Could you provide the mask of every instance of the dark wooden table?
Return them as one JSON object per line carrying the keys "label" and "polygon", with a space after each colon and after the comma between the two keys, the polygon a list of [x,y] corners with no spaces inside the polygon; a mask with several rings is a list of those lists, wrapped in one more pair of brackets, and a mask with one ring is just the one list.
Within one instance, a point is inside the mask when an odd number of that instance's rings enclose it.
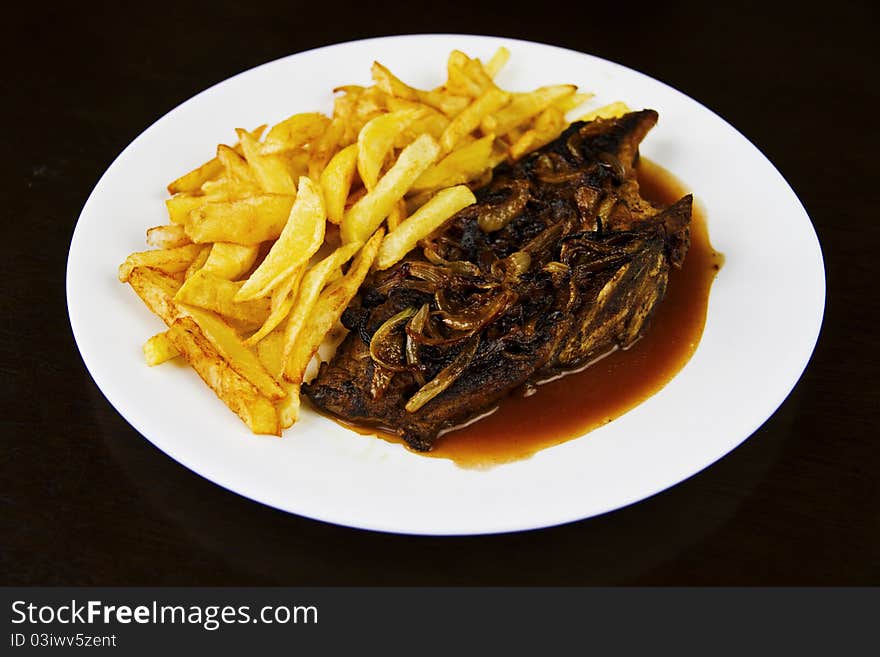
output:
{"label": "dark wooden table", "polygon": [[[874,155],[877,150],[877,11],[870,3],[826,2],[819,8],[762,5],[720,9],[708,2],[660,3],[638,11],[632,3],[576,3],[516,8],[477,3],[420,3],[412,9],[381,0],[345,8],[335,4],[218,2],[196,6],[112,3],[52,4],[29,10],[20,2],[6,20],[0,168],[3,194],[2,367],[3,412],[0,481],[0,584],[101,585],[381,585],[462,584],[531,585],[852,585],[880,583],[880,466],[876,281],[873,266],[880,241],[880,192]],[[68,243],[82,205],[103,171],[126,145],[153,121],[195,93],[249,67],[308,48],[362,37],[409,32],[473,32],[524,38],[574,48],[623,63],[667,82],[707,105],[740,129],[776,164],[803,201],[817,229],[824,250],[828,287],[825,322],[817,349],[801,381],[776,414],[741,447],[704,472],[648,500],[609,515],[543,531],[489,537],[419,538],[355,531],[291,516],[238,497],[189,472],[142,439],[110,406],[87,374],[72,338],[66,311],[64,279]]]}

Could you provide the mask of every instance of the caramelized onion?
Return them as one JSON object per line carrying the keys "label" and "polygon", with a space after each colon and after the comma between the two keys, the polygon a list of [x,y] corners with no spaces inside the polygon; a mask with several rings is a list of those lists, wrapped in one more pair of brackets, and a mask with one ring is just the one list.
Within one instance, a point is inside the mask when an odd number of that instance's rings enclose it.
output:
{"label": "caramelized onion", "polygon": [[507,271],[507,275],[512,277],[517,278],[528,271],[531,265],[531,256],[528,252],[522,251],[516,251],[508,256],[504,261],[506,263]]}
{"label": "caramelized onion", "polygon": [[561,235],[563,226],[559,224],[553,224],[531,239],[521,250],[529,254],[545,252],[552,241],[553,243]]}
{"label": "caramelized onion", "polygon": [[478,216],[478,225],[485,233],[494,232],[503,228],[524,209],[529,198],[528,183],[522,180],[514,180],[501,189],[508,189],[510,193],[506,199],[496,205],[492,205]]}
{"label": "caramelized onion", "polygon": [[473,306],[459,313],[440,312],[441,320],[444,324],[452,329],[473,332],[479,331],[504,312],[516,300],[517,294],[510,290],[504,290],[492,298],[488,303],[477,306]]}
{"label": "caramelized onion", "polygon": [[436,377],[419,389],[408,401],[405,406],[406,411],[412,413],[417,411],[432,399],[444,391],[458,379],[470,363],[476,353],[479,343],[479,335],[475,335],[470,338],[456,358],[438,373]]}
{"label": "caramelized onion", "polygon": [[493,262],[490,268],[490,272],[495,278],[507,281],[516,281],[523,273],[527,272],[531,265],[531,255],[525,251],[516,251],[502,260],[497,260]]}
{"label": "caramelized onion", "polygon": [[391,371],[402,371],[407,369],[404,363],[404,355],[401,340],[395,340],[392,333],[396,326],[413,316],[416,312],[415,308],[409,307],[385,321],[373,335],[369,347],[370,356],[375,363],[384,368]]}
{"label": "caramelized onion", "polygon": [[417,261],[409,262],[409,275],[435,284],[446,283],[451,277],[451,272],[443,267]]}
{"label": "caramelized onion", "polygon": [[623,165],[617,157],[611,153],[607,152],[601,152],[595,157],[604,165],[617,177],[619,181],[623,181],[626,176],[626,171]]}
{"label": "caramelized onion", "polygon": [[423,253],[426,259],[434,265],[447,266],[452,273],[463,276],[480,276],[482,271],[474,264],[468,261],[456,260],[449,261],[440,256],[434,243],[428,243],[423,246]]}
{"label": "caramelized onion", "polygon": [[579,178],[583,175],[581,171],[577,170],[573,170],[563,158],[553,153],[549,154],[542,154],[537,158],[535,168],[535,176],[542,182],[552,184],[564,183]]}

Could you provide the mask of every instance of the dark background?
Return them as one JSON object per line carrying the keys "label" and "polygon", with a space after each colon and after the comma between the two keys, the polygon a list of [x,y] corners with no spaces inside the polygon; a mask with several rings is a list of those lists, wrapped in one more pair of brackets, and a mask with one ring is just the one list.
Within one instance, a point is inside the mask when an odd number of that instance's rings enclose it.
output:
{"label": "dark background", "polygon": [[[0,176],[3,206],[0,352],[2,396],[0,468],[0,584],[148,585],[569,584],[683,585],[855,585],[880,583],[880,450],[877,443],[878,404],[877,297],[872,264],[878,243],[877,120],[877,12],[869,2],[782,6],[771,3],[719,7],[709,2],[657,3],[641,8],[632,3],[478,3],[307,3],[292,1],[186,4],[137,3],[19,4],[5,12]],[[815,354],[800,383],[775,415],[746,443],[708,470],[653,498],[612,514],[548,530],[490,537],[432,538],[385,535],[336,527],[284,514],[236,496],[194,475],[151,446],[114,411],[91,381],[75,348],[66,314],[64,279],[67,250],[77,216],[96,181],[118,153],[154,120],[204,88],[260,63],[313,47],[369,36],[419,32],[465,32],[524,38],[582,50],[643,71],[698,99],[740,129],[775,163],[805,204],[823,245],[828,283],[825,323]]]}

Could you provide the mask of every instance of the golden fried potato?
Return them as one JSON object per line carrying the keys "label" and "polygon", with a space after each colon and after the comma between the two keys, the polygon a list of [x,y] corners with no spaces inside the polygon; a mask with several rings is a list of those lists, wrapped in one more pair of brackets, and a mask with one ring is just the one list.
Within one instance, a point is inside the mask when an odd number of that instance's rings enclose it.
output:
{"label": "golden fried potato", "polygon": [[244,283],[230,281],[200,270],[189,277],[175,294],[175,301],[215,312],[225,317],[258,326],[267,320],[271,312],[270,301],[264,297],[243,301],[236,301],[235,298]]}
{"label": "golden fried potato", "polygon": [[211,247],[210,254],[200,270],[215,277],[228,280],[236,280],[250,270],[255,262],[259,252],[259,245],[243,245],[225,242],[215,242]]}
{"label": "golden fried potato", "polygon": [[377,269],[386,269],[400,260],[421,240],[440,228],[447,220],[462,209],[477,202],[473,192],[465,185],[457,185],[440,191],[384,238],[376,262]]}
{"label": "golden fried potato", "polygon": [[284,387],[283,376],[284,362],[283,358],[284,342],[284,333],[283,326],[279,326],[268,334],[255,345],[255,352],[264,368]]}
{"label": "golden fried potato", "polygon": [[253,384],[234,370],[202,332],[199,325],[190,317],[182,317],[173,323],[168,333],[170,339],[174,346],[205,382],[225,404],[243,420],[253,433],[262,434],[281,435],[277,412],[271,400],[260,394]]}
{"label": "golden fried potato", "polygon": [[534,127],[526,131],[510,148],[510,156],[512,160],[517,160],[527,153],[537,149],[552,141],[561,131],[565,125],[565,120],[563,112],[555,106],[551,106],[542,112],[535,121]]}
{"label": "golden fried potato", "polygon": [[168,361],[180,355],[178,350],[168,336],[167,331],[163,331],[153,336],[144,343],[143,348],[144,357],[148,366],[152,367]]}
{"label": "golden fried potato", "polygon": [[215,158],[212,159],[193,170],[176,179],[167,186],[167,189],[170,194],[187,193],[197,192],[205,182],[219,176],[223,171],[223,165]]}
{"label": "golden fried potato", "polygon": [[296,188],[282,160],[272,155],[265,155],[261,153],[259,143],[243,130],[237,130],[244,155],[263,191],[270,194],[279,194],[292,195],[296,194]]}
{"label": "golden fried potato", "polygon": [[308,175],[317,181],[327,164],[339,148],[348,144],[342,143],[346,127],[346,120],[335,116],[330,122],[322,135],[316,139],[309,152]]}
{"label": "golden fried potato", "polygon": [[358,163],[359,145],[355,143],[348,146],[335,154],[321,174],[320,179],[328,220],[336,224],[341,224],[344,215],[345,207],[354,178]]}
{"label": "golden fried potato", "polygon": [[553,106],[559,109],[565,114],[573,110],[582,105],[593,97],[595,95],[586,91],[582,93],[575,93],[569,96],[564,96],[553,104]]}
{"label": "golden fried potato", "polygon": [[261,152],[266,155],[280,152],[295,150],[313,141],[322,135],[330,123],[330,119],[319,112],[298,113],[273,126],[269,131],[261,147]]}
{"label": "golden fried potato", "polygon": [[477,178],[485,171],[491,168],[490,161],[493,153],[494,135],[489,135],[457,149],[429,168],[413,183],[412,191],[420,191],[441,188],[468,182]]}
{"label": "golden fried potato", "polygon": [[300,284],[305,272],[305,266],[300,266],[290,273],[286,279],[276,287],[272,294],[270,306],[271,310],[263,324],[258,331],[245,340],[244,344],[250,347],[257,344],[284,321],[290,313],[298,294]]}
{"label": "golden fried potato", "polygon": [[209,197],[205,195],[199,194],[180,193],[165,200],[165,202],[169,217],[171,223],[184,225],[192,211],[203,206],[208,202],[221,200],[220,196],[215,194]]}
{"label": "golden fried potato", "polygon": [[372,191],[375,187],[387,156],[398,137],[418,115],[418,110],[407,109],[379,115],[367,122],[359,132],[357,143],[358,147],[357,164],[357,169],[361,180],[368,191]]}
{"label": "golden fried potato", "polygon": [[475,98],[481,95],[485,90],[477,81],[472,79],[466,70],[466,68],[470,60],[464,53],[458,50],[453,50],[449,56],[447,64],[447,81],[445,85],[446,90],[452,94]]}
{"label": "golden fried potato", "polygon": [[426,91],[417,89],[407,85],[391,73],[388,69],[378,62],[374,62],[371,72],[376,85],[382,90],[392,96],[406,100],[417,101],[430,106],[450,117],[454,117],[468,106],[471,99],[465,96],[459,96],[442,92],[438,90]]}
{"label": "golden fried potato", "polygon": [[307,315],[307,320],[291,341],[290,331],[286,334],[284,378],[294,384],[301,383],[309,363],[327,334],[338,321],[347,306],[356,293],[375,260],[384,235],[384,228],[379,228],[363,246],[346,274],[341,278],[327,286],[320,294],[312,309]]}
{"label": "golden fried potato", "polygon": [[591,121],[602,118],[617,118],[631,111],[625,103],[619,101],[611,103],[596,109],[577,118],[576,121]]}
{"label": "golden fried potato", "polygon": [[284,331],[284,361],[288,360],[293,352],[300,333],[307,322],[310,314],[322,290],[335,276],[340,267],[348,261],[361,247],[361,243],[349,243],[342,246],[308,270],[300,284],[295,304]]}
{"label": "golden fried potato", "polygon": [[180,311],[173,299],[176,293],[181,286],[181,282],[173,276],[156,269],[148,267],[136,267],[130,273],[127,282],[143,301],[148,308],[170,326],[179,315]]}
{"label": "golden fried potato", "polygon": [[217,159],[223,164],[224,168],[225,178],[229,181],[234,181],[251,185],[255,190],[258,189],[259,183],[254,172],[249,166],[247,160],[234,149],[221,143],[217,148]]}
{"label": "golden fried potato", "polygon": [[284,381],[282,384],[287,395],[285,398],[277,402],[276,406],[280,424],[283,429],[291,427],[299,418],[300,400],[301,395],[300,390],[300,384],[296,384]]}
{"label": "golden fried potato", "polygon": [[577,87],[573,85],[554,85],[540,88],[528,93],[515,94],[509,104],[494,114],[483,119],[481,127],[484,133],[493,133],[499,136],[505,135],[515,128],[544,111],[549,106],[575,94]]}
{"label": "golden fried potato", "polygon": [[195,243],[214,242],[229,242],[244,245],[257,245],[264,241],[277,239],[286,225],[295,197],[287,195],[274,195],[266,194],[228,202],[208,202],[189,213],[185,225],[187,234]]}
{"label": "golden fried potato", "polygon": [[391,211],[393,207],[406,193],[416,179],[435,161],[440,151],[439,144],[429,135],[425,134],[419,137],[402,151],[394,165],[379,181],[374,189],[368,193],[346,212],[341,227],[341,234],[344,242],[363,241],[374,232]]}
{"label": "golden fried potato", "polygon": [[207,244],[203,244],[201,249],[196,257],[185,271],[184,276],[184,280],[188,279],[203,267],[209,256],[212,246]]}
{"label": "golden fried potato", "polygon": [[479,127],[483,119],[499,110],[510,101],[511,95],[496,88],[490,88],[476,99],[472,103],[453,119],[441,137],[440,142],[442,152],[449,153],[463,137],[469,134]]}
{"label": "golden fried potato", "polygon": [[137,267],[148,267],[160,270],[167,273],[173,273],[185,271],[202,250],[202,245],[194,244],[188,244],[179,247],[138,252],[130,254],[118,268],[118,277],[121,282],[127,282],[132,270]]}
{"label": "golden fried potato", "polygon": [[181,303],[181,308],[196,322],[204,335],[224,359],[235,371],[254,385],[261,394],[272,400],[277,400],[283,398],[284,392],[272,376],[266,371],[253,351],[247,348],[234,330],[217,315],[213,312]]}
{"label": "golden fried potato", "polygon": [[494,78],[509,60],[510,54],[509,50],[501,45],[496,51],[484,67],[487,74],[492,78]]}
{"label": "golden fried potato", "polygon": [[305,264],[319,249],[324,239],[326,218],[322,196],[319,187],[307,177],[300,177],[296,200],[292,206],[288,220],[282,232],[259,267],[252,273],[236,296],[239,301],[266,295],[286,276],[299,267]]}
{"label": "golden fried potato", "polygon": [[146,241],[148,245],[164,249],[180,247],[192,243],[186,234],[183,226],[179,224],[166,225],[156,226],[148,229],[146,233]]}
{"label": "golden fried potato", "polygon": [[386,222],[388,230],[394,230],[407,218],[407,205],[405,199],[402,199],[396,203],[387,217]]}

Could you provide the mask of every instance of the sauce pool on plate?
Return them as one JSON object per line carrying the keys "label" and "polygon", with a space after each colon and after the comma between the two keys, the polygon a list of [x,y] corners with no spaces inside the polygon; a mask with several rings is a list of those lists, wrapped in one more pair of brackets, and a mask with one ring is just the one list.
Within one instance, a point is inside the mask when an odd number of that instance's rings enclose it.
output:
{"label": "sauce pool on plate", "polygon": [[[666,295],[658,307],[645,335],[627,350],[613,351],[582,370],[569,373],[528,389],[516,390],[491,414],[442,436],[425,456],[451,459],[460,466],[474,468],[487,467],[526,458],[541,450],[581,436],[621,415],[654,394],[670,381],[692,356],[699,343],[705,323],[710,287],[723,262],[723,256],[713,250],[709,240],[705,218],[696,195],[690,231],[691,244],[682,269],[670,271]],[[642,197],[667,206],[689,192],[680,182],[659,165],[641,157],[637,169]],[[346,425],[359,433],[375,436],[403,444],[400,438],[371,428]]]}

